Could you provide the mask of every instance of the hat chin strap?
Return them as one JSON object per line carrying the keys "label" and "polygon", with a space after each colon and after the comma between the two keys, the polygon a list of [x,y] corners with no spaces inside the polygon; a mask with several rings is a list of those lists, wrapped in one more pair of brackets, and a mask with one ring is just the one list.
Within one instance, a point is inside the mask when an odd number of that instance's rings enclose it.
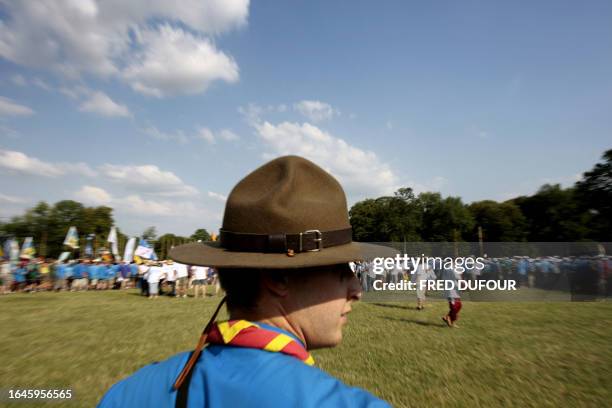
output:
{"label": "hat chin strap", "polygon": [[212,327],[221,308],[226,302],[227,296],[225,296],[218,305],[215,311],[207,324],[204,329],[201,335],[197,345],[186,364],[177,378],[173,386],[174,391],[179,389],[183,383],[191,373],[203,349],[207,343],[208,335]]}

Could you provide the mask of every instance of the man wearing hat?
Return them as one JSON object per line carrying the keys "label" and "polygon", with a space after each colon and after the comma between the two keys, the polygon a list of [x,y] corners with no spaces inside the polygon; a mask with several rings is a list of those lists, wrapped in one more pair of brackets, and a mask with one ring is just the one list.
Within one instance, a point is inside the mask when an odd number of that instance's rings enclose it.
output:
{"label": "man wearing hat", "polygon": [[[353,302],[361,298],[360,285],[347,263],[386,254],[378,252],[382,247],[352,242],[345,195],[339,183],[329,174],[308,160],[293,155],[270,161],[247,176],[235,186],[228,198],[219,242],[191,243],[174,248],[169,254],[176,262],[215,267],[226,295],[204,330],[194,351],[177,355],[163,362],[147,366],[112,387],[101,401],[100,407],[255,407],[388,406],[385,402],[360,389],[350,387],[317,368],[309,350],[338,345]],[[216,322],[216,315],[225,301],[231,320]]]}

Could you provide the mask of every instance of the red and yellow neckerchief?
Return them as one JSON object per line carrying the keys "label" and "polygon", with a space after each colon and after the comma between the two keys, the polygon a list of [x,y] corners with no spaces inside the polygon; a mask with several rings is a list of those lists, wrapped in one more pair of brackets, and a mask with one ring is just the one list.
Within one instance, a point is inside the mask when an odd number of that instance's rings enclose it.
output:
{"label": "red and yellow neckerchief", "polygon": [[278,352],[295,357],[302,361],[308,365],[314,365],[314,359],[303,346],[289,335],[266,329],[261,327],[255,323],[244,320],[229,320],[231,321],[218,322],[213,325],[208,335],[207,341],[212,344],[222,344],[239,347],[255,348],[273,352]]}
{"label": "red and yellow neckerchief", "polygon": [[221,344],[239,347],[255,348],[273,352],[280,352],[297,358],[308,365],[314,365],[314,360],[302,344],[286,334],[263,328],[255,323],[243,320],[234,320],[219,322],[215,322],[216,317],[226,299],[224,298],[219,305],[203,331],[198,343],[186,364],[173,385],[174,390],[178,390],[189,375],[206,344]]}

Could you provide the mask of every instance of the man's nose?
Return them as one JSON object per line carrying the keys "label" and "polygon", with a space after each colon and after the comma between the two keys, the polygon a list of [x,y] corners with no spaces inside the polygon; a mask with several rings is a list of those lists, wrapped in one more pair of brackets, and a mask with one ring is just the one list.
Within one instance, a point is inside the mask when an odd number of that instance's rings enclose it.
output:
{"label": "man's nose", "polygon": [[351,300],[358,301],[361,299],[362,295],[362,290],[361,285],[359,281],[355,275],[353,275],[350,280],[349,282],[348,291],[348,298]]}

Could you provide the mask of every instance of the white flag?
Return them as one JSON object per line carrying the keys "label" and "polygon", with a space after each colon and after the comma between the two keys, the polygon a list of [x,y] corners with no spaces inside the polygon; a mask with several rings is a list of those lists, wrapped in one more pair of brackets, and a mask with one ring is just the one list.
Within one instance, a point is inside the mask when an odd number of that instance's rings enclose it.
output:
{"label": "white flag", "polygon": [[61,263],[68,259],[69,255],[70,257],[71,252],[67,251],[64,252],[63,251],[57,261]]}
{"label": "white flag", "polygon": [[118,255],[117,236],[116,227],[112,227],[109,233],[107,241],[111,244],[111,251],[114,256],[117,257]]}
{"label": "white flag", "polygon": [[74,249],[79,248],[78,241],[78,237],[77,230],[75,226],[71,226],[68,231],[64,241],[63,244],[70,247]]}
{"label": "white flag", "polygon": [[34,257],[35,253],[35,249],[33,245],[33,241],[32,237],[26,237],[22,245],[20,256],[22,258],[32,259]]}
{"label": "white flag", "polygon": [[128,241],[125,248],[123,260],[127,262],[132,262],[134,253],[134,250],[136,242],[136,238],[134,237],[133,237],[128,240]]}

